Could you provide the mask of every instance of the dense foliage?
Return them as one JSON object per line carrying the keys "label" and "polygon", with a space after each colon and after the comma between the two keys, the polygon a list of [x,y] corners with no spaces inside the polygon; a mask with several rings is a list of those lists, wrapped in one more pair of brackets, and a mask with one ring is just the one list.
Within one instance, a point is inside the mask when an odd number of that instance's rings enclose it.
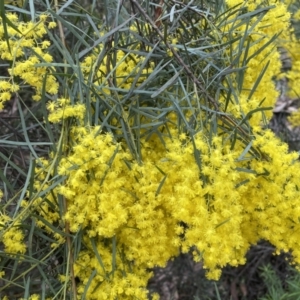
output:
{"label": "dense foliage", "polygon": [[[149,1],[141,2],[133,0],[121,9],[121,2],[113,8],[107,6],[107,24],[70,1],[55,9],[42,1],[37,7],[24,3],[23,8],[1,4],[0,35],[0,50],[1,64],[8,71],[0,79],[0,100],[2,110],[12,97],[17,97],[20,114],[24,113],[25,97],[38,102],[41,117],[32,112],[35,124],[42,132],[42,152],[35,147],[39,144],[27,134],[26,120],[23,116],[19,130],[25,137],[25,145],[3,135],[1,141],[11,141],[12,145],[26,146],[30,157],[22,173],[26,179],[18,191],[4,179],[0,221],[4,254],[1,259],[1,276],[5,283],[0,289],[4,291],[13,285],[21,289],[22,297],[34,299],[51,297],[87,299],[148,299],[147,282],[152,275],[149,270],[156,266],[163,266],[179,253],[192,251],[196,261],[202,261],[209,279],[218,279],[225,265],[237,266],[246,263],[245,256],[250,247],[262,239],[274,244],[277,253],[291,251],[294,265],[300,265],[300,202],[298,153],[289,153],[287,147],[266,126],[279,93],[274,81],[286,75],[290,81],[290,95],[298,95],[297,81],[299,65],[297,49],[298,37],[291,28],[291,16],[286,3],[274,0],[264,1],[195,1],[191,3],[168,1],[152,8]],[[287,46],[295,63],[287,75],[281,73],[280,48]],[[44,267],[53,256],[63,258],[52,275]],[[34,268],[41,274],[40,290],[34,293]],[[31,267],[21,269],[27,280],[23,283],[17,271],[18,264]],[[0,178],[8,176],[5,167]],[[298,12],[293,15],[296,20],[299,16]],[[151,299],[159,299],[155,293]]]}

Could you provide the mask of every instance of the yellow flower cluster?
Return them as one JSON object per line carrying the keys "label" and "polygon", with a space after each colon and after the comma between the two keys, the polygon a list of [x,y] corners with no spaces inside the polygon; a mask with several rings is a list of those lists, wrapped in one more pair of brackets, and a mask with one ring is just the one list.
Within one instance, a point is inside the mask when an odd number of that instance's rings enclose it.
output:
{"label": "yellow flower cluster", "polygon": [[[213,137],[210,145],[205,134],[200,133],[193,137],[194,141],[184,135],[179,135],[175,127],[172,131],[173,139],[166,139],[164,148],[158,137],[143,142],[143,164],[139,165],[120,144],[114,144],[111,134],[100,134],[100,128],[79,127],[72,129],[71,136],[74,143],[72,150],[68,156],[62,159],[59,165],[59,173],[68,179],[54,192],[65,197],[68,204],[68,210],[65,216],[72,232],[83,230],[86,249],[80,252],[75,268],[75,272],[81,282],[79,292],[83,291],[93,270],[97,271],[87,295],[89,299],[112,299],[117,295],[125,299],[130,299],[131,291],[142,299],[146,299],[145,285],[149,277],[144,271],[156,265],[164,266],[169,259],[177,255],[180,249],[185,252],[195,247],[195,259],[202,259],[209,278],[216,279],[220,276],[221,270],[227,263],[234,266],[245,263],[245,255],[250,246],[262,238],[268,240],[276,246],[279,251],[292,249],[295,262],[300,263],[299,238],[296,231],[299,226],[300,207],[296,171],[299,167],[296,154],[288,154],[286,145],[281,143],[270,131],[257,132],[253,138],[253,147],[258,151],[241,157],[244,147],[243,143],[238,143],[233,151],[220,136]],[[128,274],[127,264],[131,266],[132,276]],[[111,250],[115,240],[115,251]],[[98,289],[92,288],[101,284]]]}
{"label": "yellow flower cluster", "polygon": [[[246,9],[250,12],[262,6],[274,6],[264,13],[264,15],[260,14],[252,18],[249,24],[245,24],[243,19],[233,22],[228,22],[223,29],[225,33],[228,32],[228,39],[240,36],[241,38],[233,44],[227,52],[228,57],[232,57],[233,61],[240,53],[241,49],[243,49],[242,53],[239,59],[238,65],[234,65],[234,67],[246,67],[242,79],[241,77],[235,78],[236,74],[230,76],[233,83],[233,87],[237,93],[238,102],[233,96],[227,107],[227,112],[231,113],[238,118],[242,118],[252,111],[259,108],[268,108],[273,107],[278,96],[278,92],[274,87],[273,77],[280,74],[281,65],[279,53],[273,43],[268,43],[272,38],[282,33],[282,31],[288,30],[290,23],[290,16],[285,5],[281,2],[276,0],[267,1],[261,0],[259,1],[251,0],[243,2],[238,0],[227,0],[228,7],[233,7],[237,6]],[[270,118],[272,114],[272,110],[264,110],[264,113],[257,113],[250,117],[250,124],[256,126],[261,124],[265,117]],[[233,19],[237,17],[235,13],[229,18]],[[239,81],[242,80],[243,84],[239,89]],[[248,29],[249,35],[243,36]],[[226,103],[226,98],[220,100]],[[258,87],[256,83],[260,80]]]}
{"label": "yellow flower cluster", "polygon": [[[70,229],[75,232],[82,228],[89,227],[88,233],[91,238],[97,235],[104,237],[112,237],[118,228],[127,222],[127,213],[124,208],[129,200],[125,191],[114,202],[112,198],[112,189],[126,188],[126,181],[124,176],[119,176],[124,164],[123,159],[131,159],[128,153],[117,154],[121,149],[121,145],[116,145],[112,143],[113,139],[112,135],[108,134],[104,135],[99,135],[100,128],[96,127],[91,130],[83,127],[75,128],[71,131],[75,144],[73,146],[73,153],[67,157],[62,158],[58,171],[61,176],[68,175],[69,179],[66,183],[58,189],[58,192],[67,199],[73,199],[76,194],[76,201],[72,200],[68,205],[68,211],[65,218],[70,224]],[[101,218],[99,213],[101,210]]]}
{"label": "yellow flower cluster", "polygon": [[246,208],[247,214],[247,221],[243,227],[243,234],[248,233],[250,242],[257,235],[261,238],[270,241],[276,248],[278,252],[292,250],[294,257],[294,262],[299,265],[300,261],[299,240],[297,236],[300,228],[299,218],[300,214],[298,180],[297,175],[299,168],[298,153],[292,153],[288,154],[288,147],[275,138],[273,132],[267,131],[258,133],[253,145],[259,149],[264,154],[265,158],[258,161],[255,160],[250,163],[251,169],[255,171],[255,177],[247,183],[248,189],[243,198],[241,203]]}
{"label": "yellow flower cluster", "polygon": [[20,228],[21,224],[20,222],[14,222],[14,226],[10,226],[10,224],[13,220],[12,218],[5,214],[1,214],[0,217],[0,232],[1,240],[4,245],[4,251],[9,254],[13,255],[19,253],[24,254],[26,251],[26,246],[24,242],[24,236],[23,232]]}
{"label": "yellow flower cluster", "polygon": [[84,104],[77,103],[77,104],[72,105],[70,99],[62,98],[60,98],[55,101],[49,101],[47,105],[48,111],[49,111],[49,115],[48,120],[53,123],[57,123],[60,122],[65,119],[72,117],[74,117],[81,121],[83,121],[85,114],[86,108]]}
{"label": "yellow flower cluster", "polygon": [[[13,222],[12,218],[3,212],[2,211],[0,215],[0,239],[4,246],[4,251],[10,255],[17,254],[19,253],[24,254],[26,250],[26,246],[24,242],[24,236],[23,232],[20,228],[21,223],[19,222],[14,222],[13,226],[11,226],[11,222]],[[0,278],[4,277],[5,272],[1,270],[0,274]],[[0,190],[0,201],[2,200],[3,194],[2,190]]]}
{"label": "yellow flower cluster", "polygon": [[[43,63],[52,63],[52,56],[46,52],[51,43],[43,38],[47,34],[46,25],[47,15],[40,15],[38,22],[27,22],[19,21],[17,15],[12,13],[7,13],[6,17],[17,29],[14,28],[6,21],[8,40],[6,38],[6,33],[4,29],[3,21],[0,17],[0,55],[1,59],[9,62],[12,67],[8,70],[10,76],[5,80],[0,80],[0,110],[3,109],[3,104],[11,98],[11,94],[17,92],[20,84],[28,84],[35,89],[35,94],[32,98],[35,100],[40,100],[42,90],[45,82],[46,92],[50,94],[56,94],[58,90],[58,84],[53,74],[53,67],[43,66],[37,67],[36,64]],[[48,24],[49,29],[55,26],[54,22]]]}
{"label": "yellow flower cluster", "polygon": [[[84,239],[87,246],[87,250],[81,251],[74,267],[75,274],[80,280],[77,290],[79,295],[83,295],[84,291],[89,280],[93,279],[86,294],[85,299],[120,299],[129,300],[133,299],[148,300],[148,292],[146,288],[147,282],[152,275],[149,271],[133,262],[125,261],[120,250],[119,245],[115,253],[111,244],[107,245],[107,241],[100,239],[95,239],[97,247],[93,247],[91,241],[87,238]],[[152,295],[152,300],[160,299],[156,295]]]}

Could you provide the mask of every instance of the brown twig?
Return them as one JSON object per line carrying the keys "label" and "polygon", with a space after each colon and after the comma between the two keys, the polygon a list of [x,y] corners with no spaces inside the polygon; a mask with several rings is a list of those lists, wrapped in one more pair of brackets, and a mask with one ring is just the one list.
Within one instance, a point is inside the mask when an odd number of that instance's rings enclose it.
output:
{"label": "brown twig", "polygon": [[159,6],[155,8],[155,14],[154,16],[155,24],[157,27],[161,26],[161,18],[163,10],[164,0],[160,0],[159,5]]}

